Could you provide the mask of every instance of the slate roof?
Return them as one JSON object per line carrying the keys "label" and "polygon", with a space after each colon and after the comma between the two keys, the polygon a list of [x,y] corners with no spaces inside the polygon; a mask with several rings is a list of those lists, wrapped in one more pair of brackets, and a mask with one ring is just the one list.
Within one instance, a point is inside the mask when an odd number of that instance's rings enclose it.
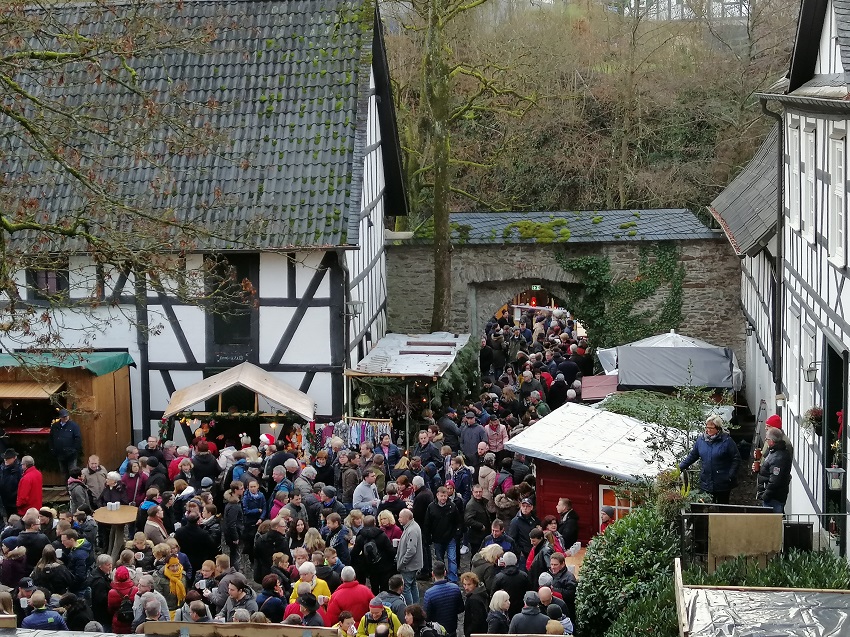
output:
{"label": "slate roof", "polygon": [[775,125],[749,163],[709,206],[710,212],[722,227],[733,248],[738,255],[754,256],[774,234],[776,225],[777,169],[776,153],[778,130]]}
{"label": "slate roof", "polygon": [[[139,206],[161,212],[171,210],[178,219],[194,219],[214,236],[205,238],[202,249],[233,249],[233,238],[255,248],[326,247],[356,244],[361,201],[362,157],[365,149],[370,66],[372,62],[376,15],[372,0],[184,0],[184,2],[115,4],[115,13],[152,11],[169,26],[191,32],[213,25],[215,36],[207,48],[168,50],[155,57],[131,59],[142,88],[166,94],[180,86],[185,103],[213,106],[212,132],[224,132],[226,139],[212,154],[182,153],[169,159],[170,185],[156,189],[151,186],[163,177],[150,166],[139,167],[127,151],[117,150],[102,139],[76,140],[93,153],[108,158],[105,174],[118,194]],[[5,174],[35,174],[36,178],[20,196],[34,196],[52,221],[59,220],[86,205],[85,193],[61,171],[17,139],[7,139]],[[88,71],[79,68],[69,74],[62,87],[44,88],[71,105],[100,108],[108,120],[120,121],[128,96],[109,82],[70,81],[72,73],[82,74]],[[64,23],[78,26],[85,35],[118,28],[109,11],[97,11],[93,18],[91,4],[51,6]],[[85,248],[72,242],[62,244],[63,249]],[[384,148],[385,160],[394,153]],[[0,118],[7,131],[10,123]],[[201,119],[188,125],[199,127]]]}
{"label": "slate roof", "polygon": [[833,9],[836,22],[836,32],[839,45],[841,61],[845,72],[850,72],[850,0],[832,0]]}
{"label": "slate roof", "polygon": [[[548,212],[457,212],[450,215],[453,244],[487,244],[574,243],[626,241],[651,241],[717,238],[719,233],[709,229],[688,209],[655,209],[651,210],[619,210]],[[410,241],[430,240],[426,233]]]}

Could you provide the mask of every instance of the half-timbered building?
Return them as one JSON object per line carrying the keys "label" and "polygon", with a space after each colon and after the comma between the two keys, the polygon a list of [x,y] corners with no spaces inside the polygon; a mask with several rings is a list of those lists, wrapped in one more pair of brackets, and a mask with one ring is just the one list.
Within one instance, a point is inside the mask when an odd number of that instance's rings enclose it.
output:
{"label": "half-timbered building", "polygon": [[[817,514],[843,544],[846,534],[838,530],[848,509],[846,483],[832,479],[832,468],[847,469],[847,432],[842,423],[847,407],[850,328],[845,309],[850,307],[847,244],[847,136],[850,125],[850,96],[846,72],[850,70],[850,3],[845,0],[803,0],[788,75],[772,89],[760,96],[764,113],[777,121],[777,128],[748,168],[713,205],[714,212],[743,261],[742,303],[752,330],[746,371],[750,406],[763,404],[767,413],[782,413],[785,431],[794,445],[794,475],[786,511],[795,514]],[[823,408],[822,426],[811,426],[807,415],[812,408]],[[767,178],[772,163],[780,174],[771,188]],[[774,194],[773,214],[767,209]]]}
{"label": "half-timbered building", "polygon": [[[72,300],[100,295],[107,303],[89,312],[104,312],[111,302],[130,318],[110,321],[93,342],[76,345],[128,351],[136,363],[131,380],[134,430],[140,436],[154,430],[172,392],[243,362],[253,363],[315,399],[317,416],[340,418],[345,411],[344,369],[364,356],[386,330],[386,271],[384,253],[384,217],[407,214],[401,178],[401,158],[380,18],[375,4],[366,0],[191,0],[160,6],[161,15],[180,29],[217,13],[228,17],[208,48],[150,60],[133,60],[139,78],[150,89],[179,83],[201,103],[220,105],[221,116],[212,126],[227,137],[230,154],[182,154],[174,157],[176,179],[167,205],[194,211],[206,196],[229,203],[219,214],[198,215],[210,228],[208,241],[179,254],[187,270],[201,272],[204,259],[225,262],[237,281],[251,281],[251,301],[212,312],[204,302],[182,303],[152,281],[129,272],[101,273],[83,251],[69,251],[66,270],[18,274],[26,303],[40,304],[40,291],[62,285]],[[42,190],[51,214],[59,217],[76,202],[59,186]],[[142,171],[126,170],[120,189],[129,196],[151,187]],[[84,321],[78,309],[68,316],[63,345],[74,346],[74,321]],[[103,89],[104,111],[119,119],[122,103],[110,103],[108,90]],[[196,297],[210,293],[199,283]],[[131,10],[117,2],[113,11]],[[250,230],[252,241],[240,241]],[[253,412],[253,405],[235,406]]]}

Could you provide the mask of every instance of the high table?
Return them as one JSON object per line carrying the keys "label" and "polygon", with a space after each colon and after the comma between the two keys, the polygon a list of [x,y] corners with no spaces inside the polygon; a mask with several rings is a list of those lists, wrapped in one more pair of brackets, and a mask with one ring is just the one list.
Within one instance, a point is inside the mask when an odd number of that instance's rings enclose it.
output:
{"label": "high table", "polygon": [[108,552],[112,557],[114,563],[117,563],[124,546],[125,541],[124,536],[124,525],[135,522],[139,508],[127,505],[122,505],[116,510],[110,510],[105,507],[99,508],[93,512],[93,517],[98,524],[105,524],[110,526],[110,535]]}

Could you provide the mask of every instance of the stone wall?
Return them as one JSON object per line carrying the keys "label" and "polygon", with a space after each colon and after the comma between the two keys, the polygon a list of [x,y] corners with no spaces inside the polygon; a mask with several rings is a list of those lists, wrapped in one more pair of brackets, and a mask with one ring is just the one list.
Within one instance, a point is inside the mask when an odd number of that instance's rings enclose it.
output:
{"label": "stone wall", "polygon": [[[571,245],[459,245],[454,247],[452,269],[452,305],[450,313],[451,331],[477,333],[494,311],[518,293],[527,290],[531,284],[542,284],[546,290],[561,298],[570,298],[562,284],[578,282],[573,275],[564,271],[553,258],[558,251],[571,256],[604,255],[609,257],[614,278],[632,276],[638,265],[640,242]],[[732,347],[742,368],[745,360],[745,325],[740,307],[740,262],[725,239],[678,241],[686,271],[683,287],[683,320],[679,332],[719,345]],[[387,245],[389,330],[396,332],[428,333],[432,311],[433,261],[431,245]]]}

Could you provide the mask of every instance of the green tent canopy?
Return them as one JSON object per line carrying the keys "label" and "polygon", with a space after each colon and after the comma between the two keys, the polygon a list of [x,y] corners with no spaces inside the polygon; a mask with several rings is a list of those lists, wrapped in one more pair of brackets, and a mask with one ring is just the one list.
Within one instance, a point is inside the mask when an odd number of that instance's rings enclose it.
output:
{"label": "green tent canopy", "polygon": [[23,366],[40,367],[51,367],[67,369],[82,368],[87,370],[96,376],[102,376],[116,371],[126,366],[135,366],[135,362],[127,352],[92,352],[88,353],[72,352],[63,352],[61,353],[32,353],[0,354],[0,367],[19,367]]}

